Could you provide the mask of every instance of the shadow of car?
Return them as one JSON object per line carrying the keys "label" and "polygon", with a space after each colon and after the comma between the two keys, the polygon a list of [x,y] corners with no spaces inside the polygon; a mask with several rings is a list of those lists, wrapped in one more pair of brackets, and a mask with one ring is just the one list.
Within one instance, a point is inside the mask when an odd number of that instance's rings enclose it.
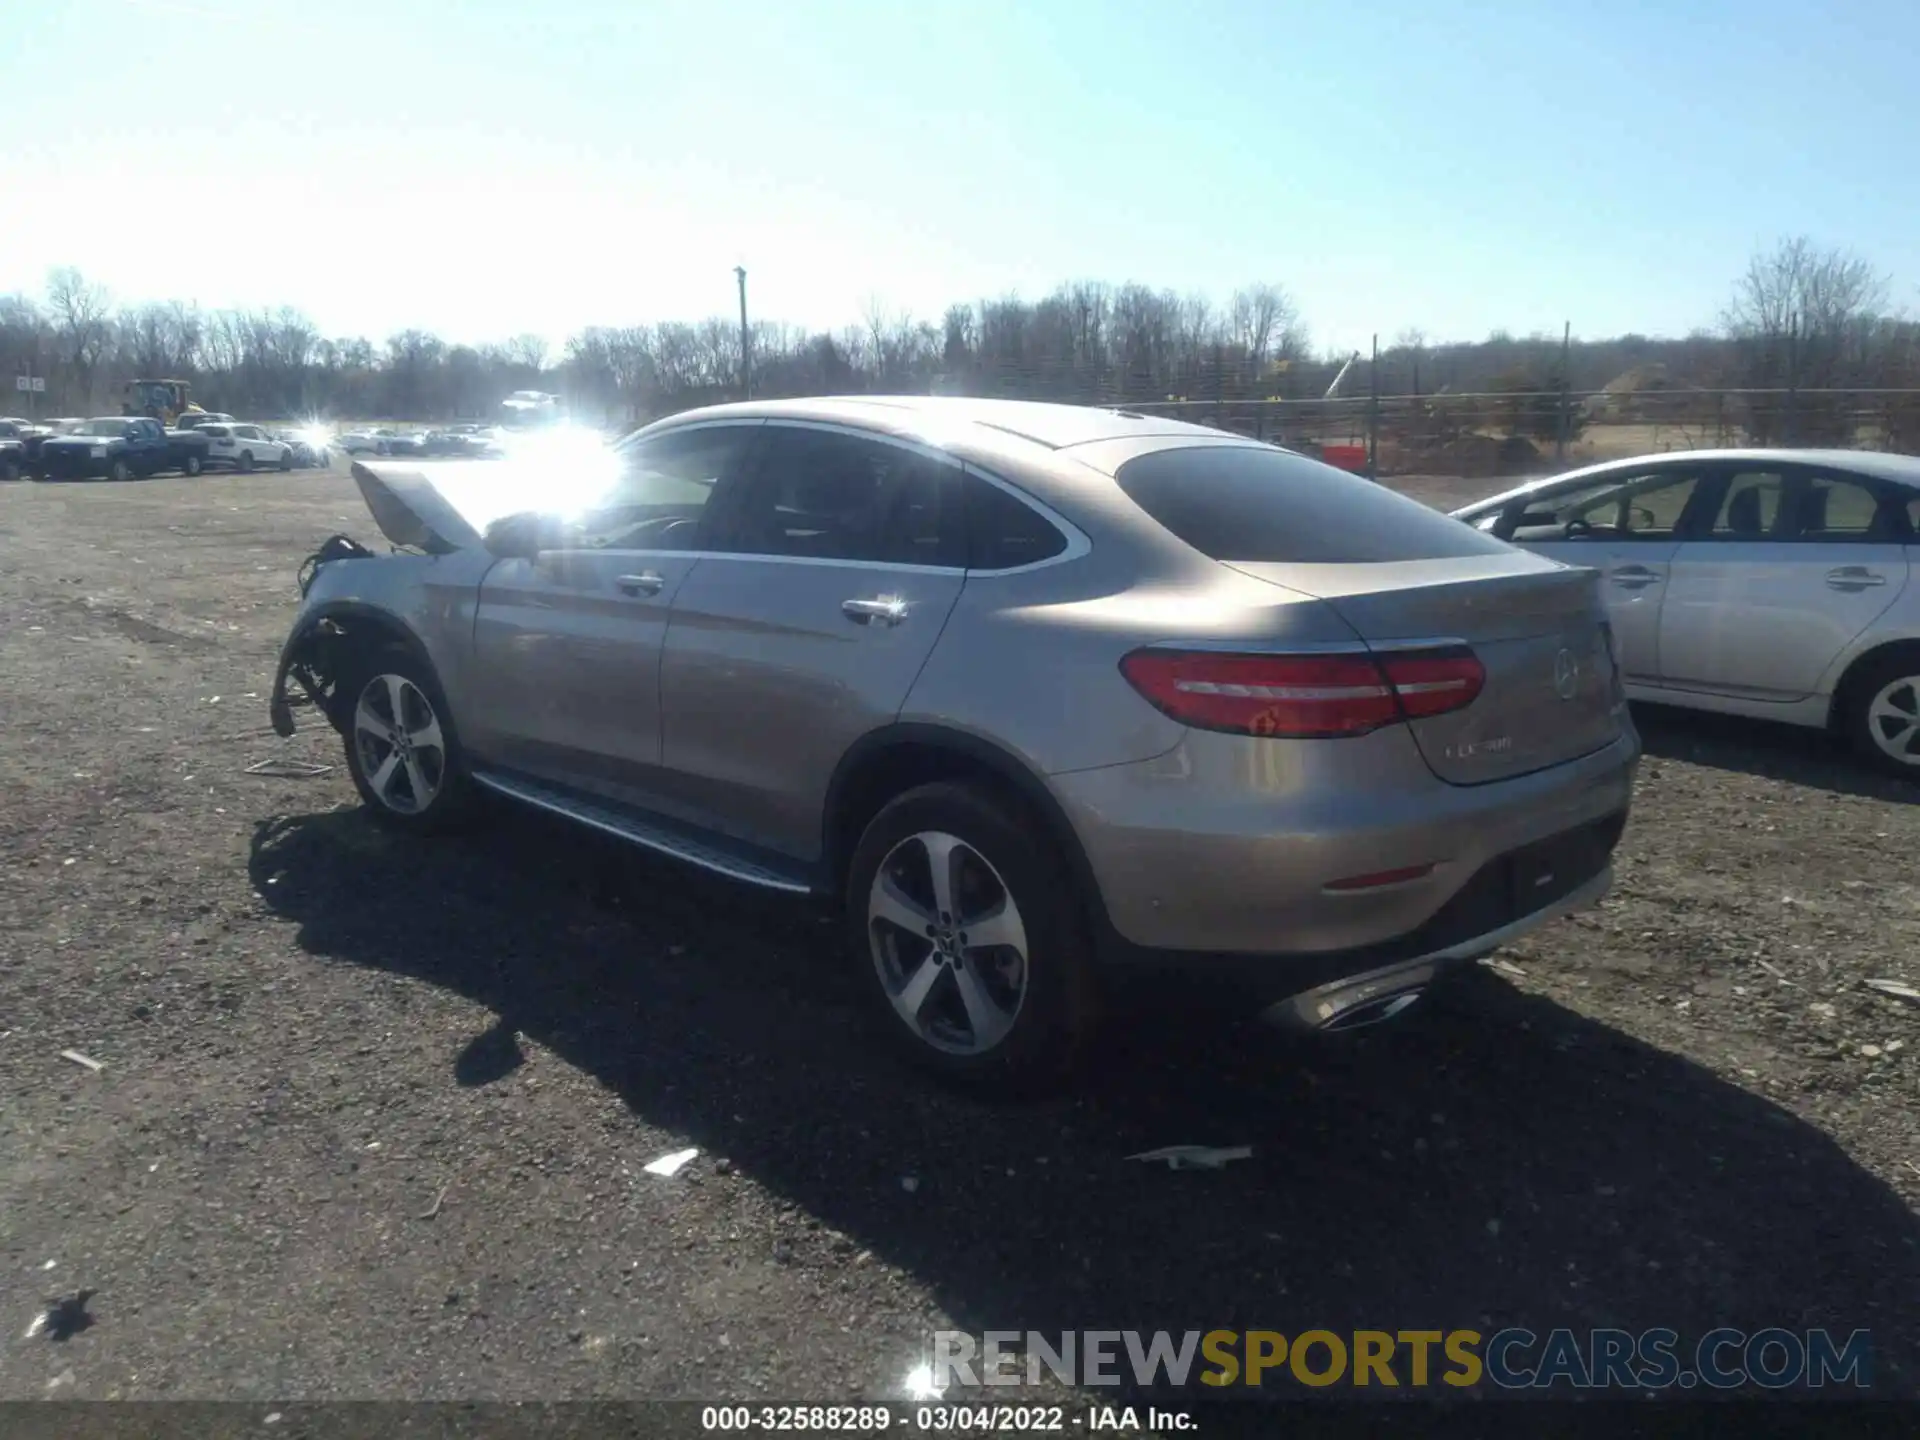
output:
{"label": "shadow of car", "polygon": [[[870,1037],[828,923],[806,903],[741,892],[537,816],[431,848],[392,835],[353,810],[261,822],[249,860],[255,892],[298,927],[307,953],[456,991],[497,1017],[447,1060],[449,1084],[484,1087],[513,1070],[522,1034],[599,1080],[649,1124],[676,1132],[915,1278],[960,1325],[976,1329],[1396,1328],[1400,1326],[1672,1328],[1694,1338],[1719,1325],[1873,1331],[1875,1395],[1917,1393],[1911,1298],[1920,1279],[1920,1223],[1902,1199],[1818,1129],[1704,1068],[1478,971],[1394,1031],[1292,1039],[1167,1013],[1156,1030],[1136,1029],[1080,1095],[1010,1106],[950,1094],[890,1062]],[[1216,1173],[1172,1174],[1124,1158],[1157,1145],[1252,1144],[1253,1159]],[[898,1177],[909,1164],[924,1178],[911,1207],[901,1207]],[[403,863],[409,884],[385,883]]]}

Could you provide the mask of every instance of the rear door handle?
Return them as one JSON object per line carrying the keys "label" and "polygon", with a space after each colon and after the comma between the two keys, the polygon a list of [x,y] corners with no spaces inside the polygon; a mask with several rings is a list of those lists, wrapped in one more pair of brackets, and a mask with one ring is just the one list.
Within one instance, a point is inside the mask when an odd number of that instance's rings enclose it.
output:
{"label": "rear door handle", "polygon": [[1882,586],[1886,583],[1885,577],[1862,566],[1843,566],[1827,572],[1826,583],[1829,588],[1844,591],[1855,591],[1869,587]]}
{"label": "rear door handle", "polygon": [[1659,582],[1661,577],[1654,571],[1638,564],[1618,567],[1612,573],[1610,577],[1614,584],[1631,589],[1639,589]]}
{"label": "rear door handle", "polygon": [[618,576],[615,582],[617,588],[625,595],[637,597],[655,595],[664,587],[665,578],[655,572],[647,571],[636,574]]}
{"label": "rear door handle", "polygon": [[850,599],[843,601],[841,608],[846,616],[857,623],[866,624],[878,623],[889,627],[898,625],[907,617],[908,607],[904,600],[895,596],[883,596],[872,598]]}

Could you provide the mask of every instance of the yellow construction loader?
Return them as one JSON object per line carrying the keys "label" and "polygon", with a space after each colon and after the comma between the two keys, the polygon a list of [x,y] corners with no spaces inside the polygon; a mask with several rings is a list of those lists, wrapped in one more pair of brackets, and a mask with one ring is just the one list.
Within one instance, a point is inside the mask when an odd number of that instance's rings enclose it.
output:
{"label": "yellow construction loader", "polygon": [[136,379],[127,383],[122,406],[123,415],[143,415],[158,420],[165,428],[174,428],[182,415],[207,413],[189,398],[190,382],[173,379]]}

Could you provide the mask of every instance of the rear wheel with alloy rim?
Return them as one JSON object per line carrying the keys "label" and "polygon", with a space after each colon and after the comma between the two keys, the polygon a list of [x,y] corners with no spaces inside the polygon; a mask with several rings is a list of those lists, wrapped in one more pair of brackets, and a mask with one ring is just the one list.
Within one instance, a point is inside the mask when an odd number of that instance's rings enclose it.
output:
{"label": "rear wheel with alloy rim", "polygon": [[1874,662],[1848,687],[1849,703],[1843,718],[1855,751],[1882,771],[1920,781],[1920,647],[1900,649]]}
{"label": "rear wheel with alloy rim", "polygon": [[997,1088],[1025,1088],[1059,1079],[1072,1070],[1092,1033],[1095,1007],[1084,927],[1064,865],[1037,836],[1037,827],[998,798],[971,786],[941,782],[911,790],[888,804],[866,828],[849,867],[847,905],[850,937],[883,1028],[915,1063],[948,1077]]}

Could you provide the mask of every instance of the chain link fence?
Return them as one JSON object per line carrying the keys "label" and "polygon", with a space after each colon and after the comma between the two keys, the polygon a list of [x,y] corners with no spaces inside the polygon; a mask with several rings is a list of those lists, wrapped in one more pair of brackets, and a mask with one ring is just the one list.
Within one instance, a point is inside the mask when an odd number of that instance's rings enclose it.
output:
{"label": "chain link fence", "polygon": [[1318,399],[1207,400],[1177,397],[1122,402],[1130,411],[1173,416],[1321,455],[1331,462],[1383,478],[1425,475],[1487,480],[1525,477],[1634,455],[1690,449],[1769,445],[1920,452],[1920,388],[1827,390],[1689,389],[1652,392],[1491,391],[1478,393],[1363,395]]}

